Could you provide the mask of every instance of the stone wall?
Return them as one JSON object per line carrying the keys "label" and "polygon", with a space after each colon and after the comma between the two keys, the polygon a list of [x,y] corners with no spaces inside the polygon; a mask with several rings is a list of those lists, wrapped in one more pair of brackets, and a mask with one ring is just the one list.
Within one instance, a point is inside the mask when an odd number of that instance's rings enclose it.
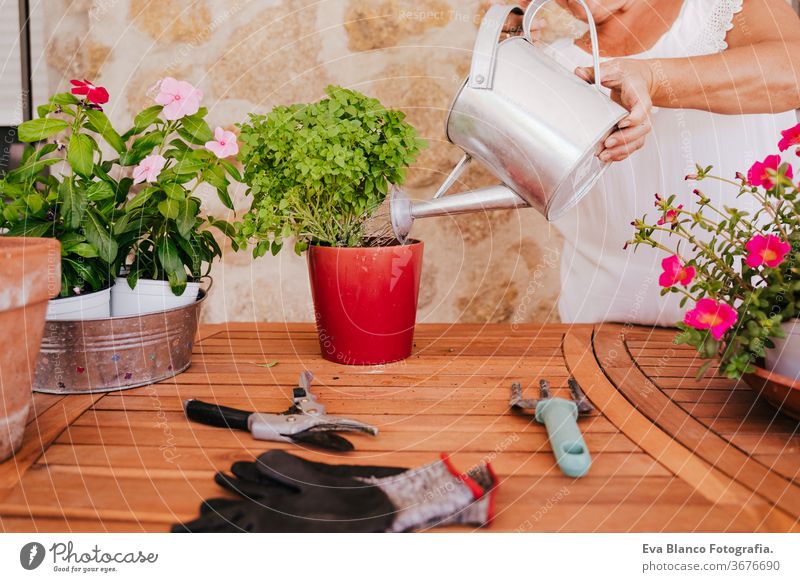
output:
{"label": "stone wall", "polygon": [[[409,174],[408,189],[413,198],[428,198],[461,155],[459,150],[446,142],[443,130],[446,111],[469,66],[471,47],[486,3],[475,0],[99,0],[48,1],[43,24],[47,41],[44,59],[34,61],[35,75],[47,75],[50,90],[66,90],[69,78],[89,78],[108,88],[113,98],[106,109],[116,126],[126,126],[135,112],[150,103],[146,90],[166,74],[187,80],[203,88],[210,124],[231,127],[249,112],[265,113],[275,105],[319,99],[327,83],[341,84],[377,97],[389,106],[403,109],[430,146]],[[556,320],[560,243],[553,229],[534,210],[477,214],[419,221],[413,234],[426,242],[419,322],[523,322]],[[213,272],[215,282],[205,314],[206,320],[312,320],[312,310],[305,261],[287,249],[279,255],[253,261],[248,253],[233,253],[229,247]],[[475,168],[464,178],[464,189],[493,183],[485,171]],[[205,196],[210,212],[221,217],[227,212],[212,194]],[[241,184],[233,194],[239,212],[248,206]],[[564,14],[553,8],[548,16],[554,24],[566,21]]]}

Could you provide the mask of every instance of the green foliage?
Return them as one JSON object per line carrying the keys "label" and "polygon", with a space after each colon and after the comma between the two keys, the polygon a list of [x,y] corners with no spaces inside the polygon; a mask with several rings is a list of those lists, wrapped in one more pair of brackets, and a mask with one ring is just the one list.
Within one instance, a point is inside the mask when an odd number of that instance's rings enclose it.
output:
{"label": "green foliage", "polygon": [[244,179],[253,197],[252,206],[237,229],[241,246],[255,240],[254,256],[278,252],[288,237],[296,237],[295,251],[299,253],[310,244],[355,247],[365,244],[365,222],[386,198],[390,184],[401,185],[405,179],[405,168],[414,162],[425,142],[417,137],[415,129],[405,121],[403,112],[385,109],[379,101],[354,91],[336,87],[327,87],[327,98],[316,103],[274,108],[268,115],[250,115],[249,123],[240,124],[240,158],[244,166]]}
{"label": "green foliage", "polygon": [[[695,347],[702,358],[719,359],[722,372],[733,379],[753,370],[753,364],[764,356],[765,348],[774,347],[771,339],[783,337],[781,323],[800,316],[800,199],[796,185],[786,175],[789,165],[783,164],[776,172],[770,171],[774,186],[767,189],[750,186],[743,175],[737,174],[737,182],[710,175],[712,168],[697,166],[696,173],[686,178],[699,181],[710,179],[724,182],[739,189],[738,197],[751,197],[757,201],[757,209],[753,214],[730,207],[717,208],[702,191],[695,189],[698,209],[692,212],[676,206],[674,195],[664,199],[657,197],[656,205],[661,219],[673,218],[660,225],[647,222],[646,216],[633,222],[636,232],[629,244],[650,246],[680,257],[682,264],[695,267],[697,275],[688,288],[678,285],[664,289],[661,294],[678,293],[684,295],[680,305],[708,297],[735,307],[738,316],[736,324],[725,333],[721,341],[715,340],[708,331],[695,329],[683,323],[677,324],[681,330],[674,342]],[[755,235],[773,235],[790,244],[791,249],[777,266],[770,267],[764,264],[754,268],[747,265],[745,259],[749,253],[745,246]],[[672,247],[663,243],[664,237],[677,241]]]}
{"label": "green foliage", "polygon": [[155,106],[144,110],[135,117],[134,126],[125,135],[133,139],[131,147],[120,159],[121,166],[134,166],[147,156],[156,153],[165,157],[167,162],[154,183],[143,183],[122,206],[114,229],[119,245],[117,256],[118,267],[128,273],[128,281],[132,288],[139,279],[167,280],[174,294],[182,294],[187,283],[207,275],[214,260],[221,256],[221,248],[208,227],[214,228],[228,237],[233,229],[226,221],[201,216],[202,203],[194,192],[204,184],[211,185],[224,205],[232,207],[228,193],[230,163],[219,159],[206,149],[195,147],[213,139],[213,134],[205,119],[208,110],[201,108],[196,114],[173,121],[161,120],[161,106]]}
{"label": "green foliage", "polygon": [[[5,230],[5,235],[56,238],[61,242],[62,264],[61,297],[101,290],[108,287],[113,279],[113,265],[116,259],[117,246],[111,234],[117,196],[124,198],[130,183],[117,181],[108,176],[98,141],[110,136],[112,148],[120,146],[105,115],[69,94],[55,94],[49,102],[38,108],[39,118],[25,122],[17,128],[21,142],[40,142],[26,147],[20,166],[0,177],[0,231]],[[49,171],[56,164],[62,164],[63,171],[57,174]],[[45,142],[49,137],[57,141]]]}
{"label": "green foliage", "polygon": [[[96,107],[68,93],[54,95],[47,104],[38,107],[39,118],[21,124],[17,130],[22,141],[40,143],[26,147],[21,165],[0,178],[0,232],[13,236],[52,237],[62,242],[62,297],[106,289],[120,271],[127,271],[129,283],[145,278],[169,281],[174,294],[182,294],[187,282],[206,275],[221,251],[208,226],[232,238],[235,229],[225,221],[201,216],[202,201],[193,194],[202,183],[213,186],[225,206],[231,207],[228,175],[238,179],[240,174],[230,162],[217,159],[209,150],[194,147],[214,138],[202,108],[195,114],[172,122],[160,119],[161,106],[148,107],[134,118],[134,127],[120,136],[103,112]],[[132,168],[153,152],[168,158],[156,182],[133,186],[131,178],[112,179],[112,175],[129,174]],[[104,160],[104,149],[119,157]],[[49,173],[56,163],[60,173]]]}

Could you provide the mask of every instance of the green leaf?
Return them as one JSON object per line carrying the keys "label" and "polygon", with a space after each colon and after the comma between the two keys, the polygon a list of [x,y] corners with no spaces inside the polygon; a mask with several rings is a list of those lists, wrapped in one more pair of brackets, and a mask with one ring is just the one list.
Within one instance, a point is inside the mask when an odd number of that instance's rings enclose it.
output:
{"label": "green leaf", "polygon": [[67,178],[61,184],[58,190],[58,194],[61,206],[60,209],[60,214],[67,227],[73,229],[77,229],[82,223],[88,204],[88,200],[85,191],[81,188],[72,180]]}
{"label": "green leaf", "polygon": [[252,362],[252,364],[260,367],[267,368],[271,368],[276,366],[280,363],[277,361],[270,361],[272,362],[262,363]]}
{"label": "green leaf", "polygon": [[136,139],[128,150],[120,156],[120,165],[127,166],[136,165],[152,152],[154,148],[162,143],[164,139],[164,135],[159,131],[154,131]]}
{"label": "green leaf", "polygon": [[149,186],[144,188],[134,195],[135,196],[125,204],[125,209],[130,210],[137,208],[145,204],[152,196],[156,192],[160,191],[160,188],[156,186]]}
{"label": "green leaf", "polygon": [[87,198],[91,201],[96,202],[114,198],[116,194],[111,184],[102,180],[92,182],[92,183],[87,189]]}
{"label": "green leaf", "polygon": [[175,220],[179,235],[185,239],[189,239],[195,226],[198,212],[199,212],[199,206],[193,198],[179,202],[179,211]]}
{"label": "green leaf", "polygon": [[5,176],[6,183],[21,183],[29,180],[40,173],[47,167],[62,160],[59,158],[50,158],[42,160],[35,160],[31,157],[25,164],[9,172]]}
{"label": "green leaf", "polygon": [[42,237],[48,234],[52,235],[54,227],[53,223],[48,221],[43,222],[41,221],[26,220],[17,224],[8,230],[8,232],[3,235],[11,236]]}
{"label": "green leaf", "polygon": [[35,214],[40,212],[43,207],[45,202],[41,195],[37,193],[27,195],[25,199],[27,205],[31,212]]}
{"label": "green leaf", "polygon": [[238,182],[242,182],[242,177],[240,173],[236,167],[230,161],[226,160],[219,160],[220,165],[224,168],[231,177]]}
{"label": "green leaf", "polygon": [[81,102],[76,96],[68,92],[60,93],[54,95],[50,98],[50,102],[59,105],[77,105]]}
{"label": "green leaf", "polygon": [[225,207],[229,209],[234,210],[234,205],[226,187],[225,189],[217,188],[217,194],[219,199]]}
{"label": "green leaf", "polygon": [[156,105],[145,109],[135,116],[134,121],[134,128],[137,133],[145,129],[158,119],[159,115],[164,107],[160,105]]}
{"label": "green leaf", "polygon": [[187,276],[185,271],[182,266],[179,270],[168,272],[168,281],[173,294],[178,295],[182,295],[186,288],[187,280]]}
{"label": "green leaf", "polygon": [[213,140],[213,134],[208,124],[199,113],[182,118],[181,122],[181,126],[178,130],[179,135],[188,141],[196,145],[203,145],[207,142]]}
{"label": "green leaf", "polygon": [[160,185],[169,198],[175,199],[180,201],[185,200],[187,192],[182,186],[176,183],[172,182],[167,182]]}
{"label": "green leaf", "polygon": [[175,174],[195,174],[204,168],[205,163],[187,156],[176,163],[171,169]]}
{"label": "green leaf", "polygon": [[84,258],[94,258],[99,256],[96,248],[92,245],[88,243],[84,242],[80,242],[64,248],[64,252],[75,254]]}
{"label": "green leaf", "polygon": [[40,118],[33,120],[27,121],[19,125],[17,129],[18,133],[18,139],[22,142],[36,142],[47,138],[59,132],[64,130],[68,127],[68,123],[62,119],[44,118]]}
{"label": "green leaf", "polygon": [[237,233],[235,227],[226,221],[209,216],[206,221],[213,227],[217,229],[230,239],[234,246],[235,251],[237,247]]}
{"label": "green leaf", "polygon": [[129,287],[133,290],[136,286],[138,282],[139,276],[139,270],[135,268],[131,268],[131,269],[126,278]]}
{"label": "green leaf", "polygon": [[159,241],[157,247],[157,253],[159,261],[164,271],[170,273],[184,270],[184,266],[181,260],[175,245],[169,237],[162,237]]}
{"label": "green leaf", "polygon": [[168,198],[158,203],[158,208],[159,212],[167,219],[175,219],[178,217],[180,206],[180,201],[175,200],[171,198]]}
{"label": "green leaf", "polygon": [[116,258],[118,247],[117,243],[110,235],[98,214],[92,210],[88,210],[83,225],[87,240],[97,249],[99,257],[108,263],[113,263]]}
{"label": "green leaf", "polygon": [[125,152],[125,145],[121,137],[112,126],[106,115],[101,111],[87,108],[84,112],[88,120],[87,126],[92,130],[101,135],[111,147],[119,153]]}
{"label": "green leaf", "polygon": [[68,145],[67,156],[67,161],[75,172],[85,177],[91,177],[94,166],[93,157],[94,149],[92,140],[87,135],[75,133],[71,137]]}

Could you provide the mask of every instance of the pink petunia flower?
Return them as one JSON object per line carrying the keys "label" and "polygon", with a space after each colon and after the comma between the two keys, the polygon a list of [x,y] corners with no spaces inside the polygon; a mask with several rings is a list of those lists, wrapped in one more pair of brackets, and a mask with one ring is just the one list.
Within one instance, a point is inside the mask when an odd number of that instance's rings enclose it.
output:
{"label": "pink petunia flower", "polygon": [[201,90],[196,88],[189,83],[184,81],[179,81],[171,77],[166,77],[159,83],[159,91],[155,99],[156,103],[164,107],[163,112],[164,118],[171,121],[179,119],[186,116],[195,114],[199,109],[203,94]]}
{"label": "pink petunia flower", "polygon": [[[767,170],[771,170],[777,172],[782,163],[781,156],[774,154],[766,157],[763,161],[754,163],[749,170],[747,177],[748,183],[752,186],[760,186],[766,189],[769,189],[775,186],[773,179]],[[785,176],[790,179],[793,177],[792,166],[787,166]]]}
{"label": "pink petunia flower", "polygon": [[237,142],[236,135],[232,132],[224,130],[222,127],[216,127],[214,134],[214,140],[205,143],[205,147],[216,155],[220,159],[235,155],[239,152],[239,147]]}
{"label": "pink petunia flower", "polygon": [[771,268],[775,268],[783,261],[786,254],[791,251],[791,245],[778,237],[770,234],[771,235],[755,235],[744,245],[748,253],[745,261],[748,266],[755,268],[765,264]]}
{"label": "pink petunia flower", "polygon": [[661,226],[661,225],[670,224],[673,229],[677,226],[678,221],[679,217],[679,211],[683,209],[683,205],[680,205],[676,208],[672,208],[668,209],[662,218],[658,220],[657,224]]}
{"label": "pink petunia flower", "polygon": [[109,92],[103,87],[97,86],[85,79],[82,81],[73,79],[69,82],[73,85],[71,92],[74,95],[86,96],[86,100],[98,105],[106,103],[109,101]]}
{"label": "pink petunia flower", "polygon": [[156,154],[151,154],[142,160],[133,170],[133,184],[137,184],[143,182],[155,182],[165,165],[167,160],[163,156]]}
{"label": "pink petunia flower", "polygon": [[671,287],[677,284],[688,286],[694,278],[696,274],[696,269],[692,266],[682,266],[678,255],[674,255],[664,259],[661,264],[663,271],[659,278],[659,284],[663,287]]}
{"label": "pink petunia flower", "polygon": [[[778,144],[779,150],[784,151],[793,146],[800,146],[800,123],[791,128],[782,131],[781,133],[782,137]],[[800,148],[798,148],[795,153],[800,156]]]}
{"label": "pink petunia flower", "polygon": [[696,302],[695,308],[686,313],[684,319],[684,323],[696,329],[703,330],[709,329],[711,334],[716,340],[720,340],[723,336],[737,321],[738,315],[735,309],[729,305],[710,298],[703,298]]}

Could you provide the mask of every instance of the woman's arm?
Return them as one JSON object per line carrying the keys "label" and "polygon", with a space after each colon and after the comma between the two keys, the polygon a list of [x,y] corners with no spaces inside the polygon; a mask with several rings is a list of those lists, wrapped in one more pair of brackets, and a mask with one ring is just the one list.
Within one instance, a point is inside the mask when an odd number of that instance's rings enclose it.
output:
{"label": "woman's arm", "polygon": [[745,0],[743,10],[733,18],[733,27],[727,36],[728,49],[717,54],[677,59],[655,59],[647,62],[652,72],[653,82],[651,93],[653,104],[662,107],[699,109],[724,114],[775,113],[800,108],[800,20],[785,0]]}
{"label": "woman's arm", "polygon": [[[670,108],[690,108],[725,114],[770,113],[800,108],[800,19],[785,0],[744,0],[743,10],[733,18],[733,27],[726,37],[728,49],[716,54],[684,58],[639,60],[622,58],[606,61],[601,66],[603,85],[611,89],[612,97],[632,112],[620,125],[620,129],[607,138],[601,160],[620,161],[641,148],[650,129],[649,112],[652,105]],[[581,67],[575,73],[591,83],[594,76],[592,67]]]}

